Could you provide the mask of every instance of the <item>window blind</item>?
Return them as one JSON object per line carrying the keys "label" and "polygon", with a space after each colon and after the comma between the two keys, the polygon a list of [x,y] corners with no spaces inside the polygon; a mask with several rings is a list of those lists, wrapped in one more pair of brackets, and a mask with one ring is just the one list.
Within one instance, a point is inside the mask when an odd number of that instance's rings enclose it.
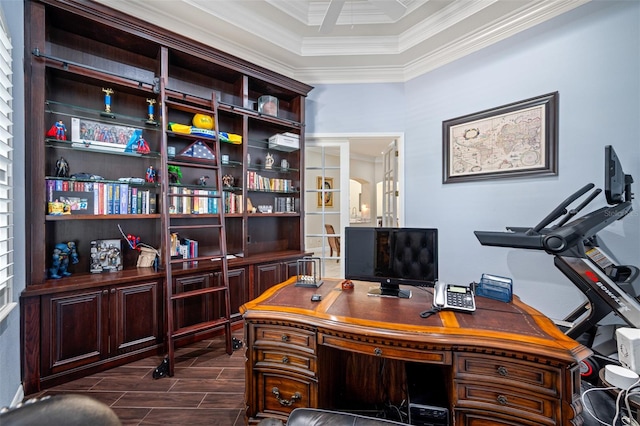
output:
{"label": "window blind", "polygon": [[13,300],[12,287],[14,272],[14,263],[13,240],[14,236],[13,217],[13,149],[12,124],[13,114],[12,105],[13,101],[12,92],[12,59],[11,55],[12,47],[5,23],[3,20],[0,24],[0,320],[4,319],[16,304]]}

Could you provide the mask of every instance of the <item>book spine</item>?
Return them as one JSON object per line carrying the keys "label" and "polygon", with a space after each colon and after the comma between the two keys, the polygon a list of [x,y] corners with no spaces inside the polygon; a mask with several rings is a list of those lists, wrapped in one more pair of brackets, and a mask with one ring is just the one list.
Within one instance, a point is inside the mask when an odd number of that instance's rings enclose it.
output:
{"label": "book spine", "polygon": [[120,185],[120,214],[125,214],[129,213],[129,204],[128,206],[129,198],[129,188],[128,184],[124,183]]}

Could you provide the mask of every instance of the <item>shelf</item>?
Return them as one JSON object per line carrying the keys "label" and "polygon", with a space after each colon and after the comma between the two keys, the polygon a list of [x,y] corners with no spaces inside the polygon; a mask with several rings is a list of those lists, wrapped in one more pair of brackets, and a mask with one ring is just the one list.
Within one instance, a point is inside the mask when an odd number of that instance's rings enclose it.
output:
{"label": "shelf", "polygon": [[[134,116],[112,112],[107,116],[104,110],[100,110],[59,102],[52,100],[45,100],[45,112],[56,115],[89,120],[96,121],[109,125],[116,124],[131,127],[137,127],[138,129],[152,131],[159,131],[160,123],[155,121],[150,122],[147,117]],[[123,119],[128,124],[122,124]]]}
{"label": "shelf", "polygon": [[45,218],[46,221],[58,221],[81,220],[140,220],[141,218],[148,219],[160,219],[161,215],[157,213],[153,214],[119,214],[97,215],[70,214],[62,215],[46,215]]}

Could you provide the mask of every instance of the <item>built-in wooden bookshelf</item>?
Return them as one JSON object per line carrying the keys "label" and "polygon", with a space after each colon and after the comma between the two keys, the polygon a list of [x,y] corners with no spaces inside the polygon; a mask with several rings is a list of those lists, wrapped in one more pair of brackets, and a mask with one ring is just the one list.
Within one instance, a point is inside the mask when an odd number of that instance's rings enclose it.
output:
{"label": "built-in wooden bookshelf", "polygon": [[[240,324],[239,306],[273,285],[296,273],[296,261],[304,256],[303,165],[305,98],[311,87],[88,0],[30,0],[25,2],[25,27],[27,150],[31,155],[26,165],[28,198],[27,259],[27,287],[21,296],[22,316],[23,378],[26,393],[166,350],[166,288],[191,291],[220,285],[222,269],[219,261],[175,262],[168,276],[166,266],[171,257],[169,224],[176,221],[195,228],[183,236],[198,243],[198,258],[215,244],[215,237],[194,231],[197,224],[212,221],[222,208],[228,258],[228,279],[232,321]],[[192,126],[194,111],[215,114],[219,161],[213,165],[176,156],[204,137],[174,131],[166,122]],[[221,315],[225,299],[203,292],[203,296],[178,305],[173,319],[180,328]],[[112,272],[92,273],[91,250],[94,241],[119,241],[121,268]],[[80,263],[67,265],[70,276],[51,279],[56,245],[73,241]],[[152,267],[137,267],[140,252],[129,244],[127,236],[159,252],[158,262]],[[286,133],[299,140],[298,147],[269,145],[269,138]],[[278,111],[257,109],[261,97],[267,95],[278,100]],[[182,175],[180,182],[170,182],[169,166],[178,166]],[[208,336],[205,332],[185,335],[179,343],[187,343]],[[249,187],[249,177],[259,175],[267,185]],[[62,197],[71,199],[60,215],[55,204]],[[225,179],[220,187],[212,180],[217,166]]]}

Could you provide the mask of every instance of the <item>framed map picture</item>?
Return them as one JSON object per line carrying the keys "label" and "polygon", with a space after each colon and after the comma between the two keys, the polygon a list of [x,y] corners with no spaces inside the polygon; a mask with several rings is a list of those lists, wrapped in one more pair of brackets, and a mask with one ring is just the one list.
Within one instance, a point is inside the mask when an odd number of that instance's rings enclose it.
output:
{"label": "framed map picture", "polygon": [[450,183],[508,177],[521,177],[535,175],[557,175],[558,102],[558,91],[548,94],[449,120],[443,122],[443,183]]}

